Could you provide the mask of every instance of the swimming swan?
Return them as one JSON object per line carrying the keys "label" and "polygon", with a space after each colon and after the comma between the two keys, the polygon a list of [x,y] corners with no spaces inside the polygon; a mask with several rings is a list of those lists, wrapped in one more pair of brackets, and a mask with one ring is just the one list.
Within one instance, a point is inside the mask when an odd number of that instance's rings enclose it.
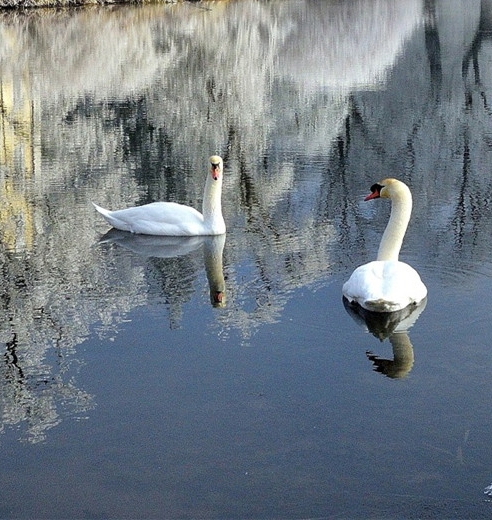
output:
{"label": "swimming swan", "polygon": [[409,305],[418,304],[427,296],[427,290],[419,275],[411,266],[398,260],[400,250],[410,217],[412,208],[412,198],[410,190],[403,182],[390,178],[381,181],[371,187],[371,193],[363,200],[369,200],[377,198],[390,198],[392,202],[390,218],[383,235],[376,260],[358,267],[343,286],[342,292],[349,302],[358,304],[365,309],[376,312],[393,312],[403,309]]}
{"label": "swimming swan", "polygon": [[227,232],[221,209],[221,196],[223,176],[223,159],[218,156],[211,156],[209,160],[210,164],[210,172],[206,180],[203,197],[202,210],[203,214],[191,207],[173,202],[156,202],[144,205],[115,211],[106,210],[93,203],[94,207],[105,219],[110,225],[117,229],[138,234],[169,236],[221,235]]}

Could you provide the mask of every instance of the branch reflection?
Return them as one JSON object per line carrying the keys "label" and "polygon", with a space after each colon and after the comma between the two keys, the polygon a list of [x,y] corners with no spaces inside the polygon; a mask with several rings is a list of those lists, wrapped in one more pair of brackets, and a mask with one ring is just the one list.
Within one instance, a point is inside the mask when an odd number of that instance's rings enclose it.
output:
{"label": "branch reflection", "polygon": [[[33,439],[59,420],[61,396],[69,394],[77,412],[90,407],[90,397],[68,383],[78,346],[93,334],[105,338],[116,335],[125,316],[137,307],[164,302],[169,310],[171,329],[180,323],[184,303],[197,291],[193,283],[204,262],[193,239],[182,245],[178,256],[172,245],[146,245],[151,261],[139,262],[134,255],[119,255],[116,270],[102,248],[93,248],[100,224],[89,201],[96,200],[109,207],[122,207],[163,199],[198,205],[202,192],[203,149],[222,151],[228,164],[223,208],[231,231],[228,240],[227,307],[216,319],[224,339],[230,329],[248,340],[260,326],[277,322],[296,288],[324,286],[332,274],[362,262],[372,245],[373,221],[356,202],[359,188],[372,182],[375,169],[384,177],[399,172],[419,188],[412,233],[406,242],[409,252],[418,251],[428,267],[437,266],[438,276],[472,286],[477,263],[489,266],[492,180],[486,173],[491,146],[488,68],[491,21],[474,1],[463,8],[444,9],[444,2],[397,0],[334,2],[241,1],[209,3],[207,11],[190,4],[19,12],[3,12],[0,17],[0,194],[3,200],[0,215],[0,335],[4,344],[4,375],[0,375],[1,427],[29,420]],[[206,254],[207,242],[203,243],[211,304],[223,308],[226,300],[221,254]],[[413,352],[397,338],[393,362],[412,368]],[[139,237],[131,237],[136,252],[144,250]]]}

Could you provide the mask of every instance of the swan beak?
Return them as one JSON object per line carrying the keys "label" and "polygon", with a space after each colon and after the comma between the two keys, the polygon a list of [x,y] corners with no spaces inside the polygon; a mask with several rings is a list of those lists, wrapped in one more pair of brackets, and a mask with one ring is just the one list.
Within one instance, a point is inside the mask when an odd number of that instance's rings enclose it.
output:
{"label": "swan beak", "polygon": [[212,164],[211,167],[211,171],[212,177],[214,180],[218,180],[220,176],[220,164]]}
{"label": "swan beak", "polygon": [[211,302],[214,307],[225,307],[225,295],[223,291],[211,291],[210,296],[211,294]]}
{"label": "swan beak", "polygon": [[379,192],[376,191],[371,193],[364,198],[364,201],[373,200],[371,199],[379,198],[380,196]]}
{"label": "swan beak", "polygon": [[381,191],[384,187],[383,185],[376,183],[372,185],[370,189],[371,193],[365,197],[364,201],[373,200],[371,199],[379,198],[381,195]]}

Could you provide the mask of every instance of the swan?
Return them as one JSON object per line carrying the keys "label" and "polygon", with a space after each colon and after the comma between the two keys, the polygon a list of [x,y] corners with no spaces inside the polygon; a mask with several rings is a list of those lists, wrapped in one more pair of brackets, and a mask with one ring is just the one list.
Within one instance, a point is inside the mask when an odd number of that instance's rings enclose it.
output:
{"label": "swan", "polygon": [[221,209],[221,196],[223,176],[223,161],[221,157],[214,155],[209,158],[210,171],[206,179],[201,213],[192,207],[172,202],[156,202],[140,206],[114,211],[107,210],[93,203],[95,208],[111,226],[117,229],[137,234],[168,236],[186,236],[219,235],[226,233],[226,228]]}
{"label": "swan", "polygon": [[351,303],[358,304],[365,309],[376,312],[393,312],[401,310],[408,306],[420,303],[427,296],[427,289],[416,270],[407,264],[398,260],[400,250],[412,211],[412,195],[407,185],[397,179],[387,178],[371,186],[371,192],[364,200],[372,200],[380,197],[391,199],[392,204],[390,218],[381,240],[376,261],[372,261],[357,268],[343,286],[342,291],[345,298]]}

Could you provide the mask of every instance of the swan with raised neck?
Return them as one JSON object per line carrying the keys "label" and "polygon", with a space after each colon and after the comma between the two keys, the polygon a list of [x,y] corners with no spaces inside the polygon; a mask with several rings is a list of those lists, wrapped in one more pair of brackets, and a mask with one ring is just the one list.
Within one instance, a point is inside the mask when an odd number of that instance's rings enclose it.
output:
{"label": "swan with raised neck", "polygon": [[185,236],[220,235],[226,233],[226,226],[222,214],[221,197],[223,178],[223,161],[221,157],[214,155],[209,158],[209,172],[207,176],[204,190],[202,206],[202,213],[191,207],[173,202],[155,202],[145,205],[112,211],[103,208],[93,203],[95,208],[111,226],[120,230],[138,234],[169,236]]}
{"label": "swan with raised neck", "polygon": [[409,188],[402,182],[396,179],[388,178],[372,185],[371,192],[364,200],[370,200],[378,198],[389,198],[392,203],[390,218],[383,234],[378,251],[377,260],[358,267],[344,285],[342,290],[344,297],[352,303],[356,303],[368,310],[378,312],[392,312],[400,310],[408,306],[420,303],[427,296],[427,290],[419,275],[411,266],[398,260],[402,244],[410,219],[412,208],[412,197]]}
{"label": "swan with raised neck", "polygon": [[378,251],[377,260],[398,260],[400,251],[410,218],[412,210],[412,196],[410,190],[407,185],[400,181],[391,179],[385,179],[371,186],[371,194],[367,196],[364,200],[370,200],[376,198],[390,198],[392,203],[390,218],[383,234]]}

